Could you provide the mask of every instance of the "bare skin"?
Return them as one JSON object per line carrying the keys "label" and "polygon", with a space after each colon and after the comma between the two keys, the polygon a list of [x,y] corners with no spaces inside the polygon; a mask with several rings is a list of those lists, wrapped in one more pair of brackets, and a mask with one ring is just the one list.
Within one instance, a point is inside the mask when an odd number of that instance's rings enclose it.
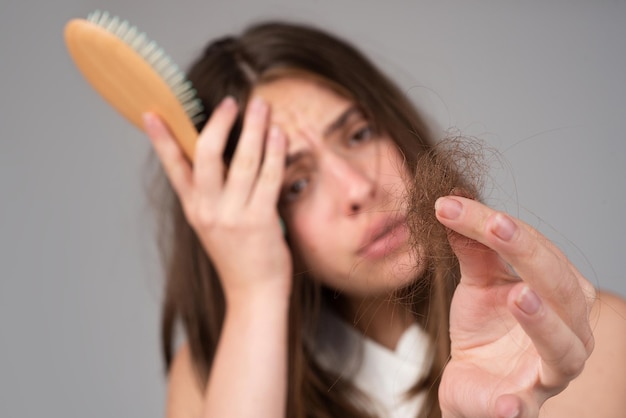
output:
{"label": "bare skin", "polygon": [[[595,343],[595,347],[582,372],[563,392],[547,400],[539,410],[539,418],[617,418],[626,408],[626,401],[623,396],[623,390],[626,385],[625,371],[626,361],[624,354],[626,347],[626,303],[619,297],[606,293],[600,293],[591,313]],[[166,417],[171,418],[197,418],[202,416],[202,410],[205,400],[196,379],[188,347],[184,345],[177,351],[169,376]]]}
{"label": "bare skin", "polygon": [[[168,397],[168,417],[285,417],[287,313],[291,271],[289,252],[282,237],[276,206],[280,193],[295,197],[283,213],[296,248],[318,280],[341,290],[350,301],[346,306],[354,312],[368,303],[383,307],[356,326],[372,339],[392,348],[407,325],[406,318],[379,300],[391,289],[404,284],[412,275],[397,266],[417,263],[406,251],[402,226],[381,238],[386,246],[378,245],[381,227],[398,220],[387,213],[402,213],[395,193],[402,190],[407,175],[389,138],[363,135],[365,121],[350,109],[355,105],[320,85],[301,79],[280,79],[254,91],[261,98],[248,107],[242,137],[227,175],[220,159],[226,135],[236,115],[236,106],[227,99],[214,113],[199,139],[193,170],[167,130],[156,117],[146,117],[146,129],[192,224],[218,268],[227,300],[226,320],[205,394],[200,391],[186,345],[179,350],[171,370]],[[612,417],[626,409],[623,394],[626,388],[626,304],[619,298],[604,294],[597,298],[594,289],[547,239],[520,221],[474,201],[456,197],[441,198],[434,209],[440,222],[454,232],[450,239],[461,265],[462,277],[451,307],[452,359],[445,370],[439,395],[444,417],[560,417],[592,412],[594,417]],[[284,166],[285,159],[311,162],[301,166]],[[241,393],[253,394],[255,402],[238,402]],[[304,154],[308,160],[294,158]]]}
{"label": "bare skin", "polygon": [[[282,132],[275,130],[265,139],[268,110],[267,104],[258,100],[248,108],[245,126],[227,178],[221,159],[227,134],[236,116],[237,106],[231,98],[222,103],[198,141],[193,170],[163,124],[154,115],[145,115],[145,125],[172,184],[182,203],[187,219],[197,232],[205,249],[216,261],[215,266],[221,277],[227,305],[225,320],[206,391],[202,396],[201,416],[222,417],[284,416],[286,404],[286,363],[288,298],[290,293],[291,261],[280,227],[276,206],[284,165],[286,142]],[[252,394],[246,402],[235,402],[241,392]],[[193,403],[173,402],[175,406],[194,409]],[[239,252],[249,255],[247,260],[232,258]],[[264,153],[263,167],[259,170],[262,149]]]}

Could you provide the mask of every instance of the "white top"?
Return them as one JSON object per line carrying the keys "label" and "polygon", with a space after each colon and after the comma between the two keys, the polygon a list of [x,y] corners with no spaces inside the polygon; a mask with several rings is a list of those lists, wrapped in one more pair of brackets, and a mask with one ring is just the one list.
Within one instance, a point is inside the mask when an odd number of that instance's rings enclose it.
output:
{"label": "white top", "polygon": [[376,408],[374,412],[385,418],[415,418],[423,405],[425,392],[407,399],[406,393],[417,381],[427,373],[431,360],[429,356],[430,341],[428,335],[416,324],[411,325],[401,337],[395,350],[391,350],[364,336],[328,309],[322,309],[318,334],[313,344],[315,356],[321,367],[348,379],[367,396]]}

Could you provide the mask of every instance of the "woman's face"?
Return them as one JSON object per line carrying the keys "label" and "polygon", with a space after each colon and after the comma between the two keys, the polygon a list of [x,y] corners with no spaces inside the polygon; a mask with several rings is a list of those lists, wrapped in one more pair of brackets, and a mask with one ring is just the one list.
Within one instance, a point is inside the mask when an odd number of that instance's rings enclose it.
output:
{"label": "woman's face", "polygon": [[355,104],[319,83],[305,78],[288,77],[258,86],[252,94],[263,97],[271,107],[271,123],[279,126],[288,137],[288,152],[280,206],[293,249],[309,275],[330,287],[354,296],[378,295],[407,284],[417,273],[415,258],[408,245],[409,234],[405,223],[406,209],[404,198],[409,175],[397,146],[388,136],[374,132],[365,116]]}

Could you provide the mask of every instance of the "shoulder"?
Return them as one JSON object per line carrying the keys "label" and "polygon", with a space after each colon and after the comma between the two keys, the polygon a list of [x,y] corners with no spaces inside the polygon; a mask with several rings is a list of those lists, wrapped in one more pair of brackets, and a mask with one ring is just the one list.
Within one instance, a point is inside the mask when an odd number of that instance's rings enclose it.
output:
{"label": "shoulder", "polygon": [[166,413],[166,418],[196,418],[202,416],[203,397],[202,390],[194,370],[191,352],[187,343],[184,343],[177,351],[170,368],[168,375],[167,404]]}
{"label": "shoulder", "polygon": [[626,300],[616,295],[600,291],[591,313],[590,322],[594,334],[595,344],[594,350],[589,358],[581,375],[571,382],[567,389],[560,394],[547,401],[542,409],[541,417],[614,417],[626,410],[626,358]]}

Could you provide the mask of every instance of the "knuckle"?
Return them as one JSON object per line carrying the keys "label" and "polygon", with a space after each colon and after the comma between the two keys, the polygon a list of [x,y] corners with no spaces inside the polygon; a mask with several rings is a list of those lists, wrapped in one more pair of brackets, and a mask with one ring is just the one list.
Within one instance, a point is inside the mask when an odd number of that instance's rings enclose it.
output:
{"label": "knuckle", "polygon": [[592,332],[590,331],[589,330],[589,335],[588,337],[584,343],[587,354],[589,356],[591,355],[595,347],[595,339]]}
{"label": "knuckle", "polygon": [[208,211],[200,211],[196,213],[197,225],[198,226],[204,229],[207,229],[215,227],[216,223],[216,218],[213,214]]}
{"label": "knuckle", "polygon": [[202,235],[209,234],[214,237],[227,235],[230,236],[240,236],[241,232],[248,234],[254,227],[254,222],[238,216],[235,212],[226,212],[218,210],[207,210],[207,208],[199,205],[194,205],[188,212],[187,217],[188,221],[195,231]]}
{"label": "knuckle", "polygon": [[270,166],[266,165],[261,173],[260,178],[261,181],[266,184],[274,184],[278,183],[282,180],[282,176],[280,170]]}
{"label": "knuckle", "polygon": [[217,221],[215,214],[211,211],[205,210],[199,205],[196,203],[189,207],[187,213],[187,217],[191,225],[196,229],[209,229],[214,227]]}
{"label": "knuckle", "polygon": [[595,287],[590,282],[585,279],[584,278],[581,282],[581,289],[586,299],[590,310],[591,307],[597,299],[597,291]]}
{"label": "knuckle", "polygon": [[238,172],[239,170],[243,174],[252,172],[256,171],[258,163],[255,155],[249,154],[240,154],[236,162]]}
{"label": "knuckle", "polygon": [[583,369],[588,356],[587,350],[580,344],[573,340],[568,347],[556,362],[556,367],[562,377],[569,380],[573,379],[581,373]]}
{"label": "knuckle", "polygon": [[220,149],[217,145],[217,141],[212,141],[210,137],[204,137],[196,143],[196,153],[206,158],[214,158],[220,155]]}
{"label": "knuckle", "polygon": [[195,205],[191,204],[183,204],[182,207],[183,213],[187,221],[190,225],[195,227],[198,224],[197,219]]}
{"label": "knuckle", "polygon": [[540,257],[544,257],[543,253],[545,248],[543,245],[544,240],[537,236],[527,236],[528,239],[523,239],[523,243],[517,247],[518,256],[522,257],[527,260],[536,260]]}
{"label": "knuckle", "polygon": [[571,277],[568,277],[568,272],[561,267],[553,274],[554,279],[551,287],[552,295],[556,300],[560,301],[563,306],[571,306],[573,301],[581,301],[581,297],[580,290],[576,284],[571,282]]}
{"label": "knuckle", "polygon": [[582,371],[584,367],[587,357],[586,352],[584,353],[580,353],[574,354],[570,360],[566,362],[562,365],[562,372],[565,377],[572,379],[578,376]]}

